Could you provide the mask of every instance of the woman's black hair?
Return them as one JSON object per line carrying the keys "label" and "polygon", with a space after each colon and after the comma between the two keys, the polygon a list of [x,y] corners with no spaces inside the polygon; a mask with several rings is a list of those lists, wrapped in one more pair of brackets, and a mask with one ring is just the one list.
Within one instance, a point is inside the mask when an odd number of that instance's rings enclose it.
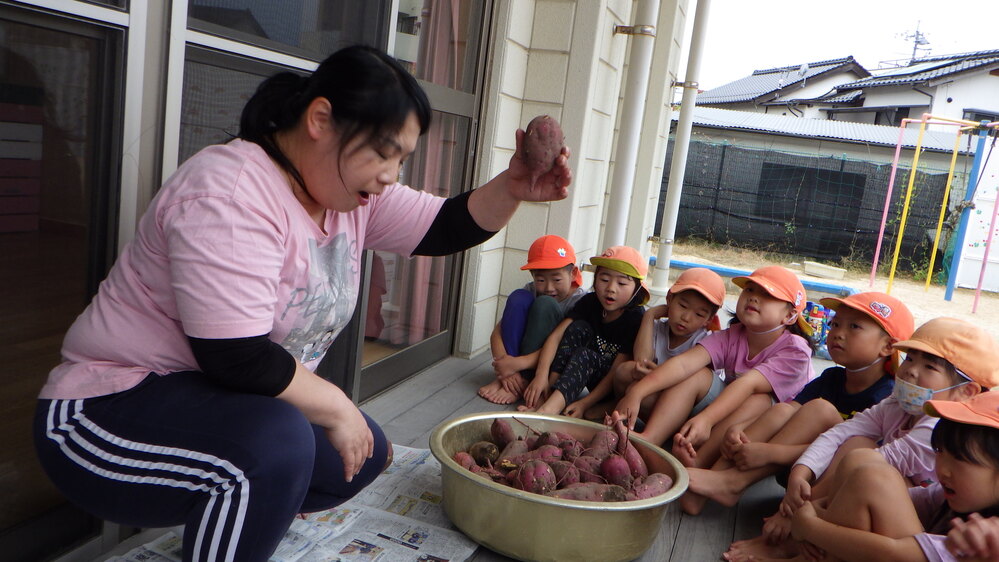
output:
{"label": "woman's black hair", "polygon": [[[931,445],[934,450],[946,452],[957,460],[990,467],[999,470],[999,429],[991,427],[957,422],[941,418],[936,425],[931,436]],[[985,518],[999,516],[999,504],[979,511]]]}
{"label": "woman's black hair", "polygon": [[392,135],[400,130],[411,113],[417,117],[422,136],[430,127],[432,111],[429,101],[414,77],[394,59],[378,49],[357,45],[339,50],[324,60],[310,76],[304,76],[284,71],[264,80],[242,110],[238,138],[256,143],[304,188],[304,179],[286,155],[281,152],[274,139],[275,133],[295,127],[311,102],[318,97],[325,97],[332,105],[332,118],[340,138],[340,150],[362,134],[370,142]]}

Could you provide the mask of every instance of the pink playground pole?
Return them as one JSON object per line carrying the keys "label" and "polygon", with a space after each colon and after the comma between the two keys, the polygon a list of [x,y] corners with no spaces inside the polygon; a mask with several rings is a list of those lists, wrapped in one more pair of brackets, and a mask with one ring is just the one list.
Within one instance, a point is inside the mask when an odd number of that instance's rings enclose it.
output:
{"label": "pink playground pole", "polygon": [[[976,313],[981,291],[983,285],[986,272],[991,245],[995,232],[997,217],[999,214],[999,197],[994,203],[993,213],[986,239],[986,245],[984,253],[983,260],[973,302],[972,313]],[[989,127],[999,124],[999,122],[989,123]],[[996,194],[999,195],[999,190]]]}
{"label": "pink playground pole", "polygon": [[899,130],[899,135],[893,159],[891,172],[888,184],[883,213],[871,271],[869,286],[873,288],[875,280],[878,263],[889,211],[890,201],[892,193],[905,129],[907,124],[919,120],[904,118],[901,122]]}

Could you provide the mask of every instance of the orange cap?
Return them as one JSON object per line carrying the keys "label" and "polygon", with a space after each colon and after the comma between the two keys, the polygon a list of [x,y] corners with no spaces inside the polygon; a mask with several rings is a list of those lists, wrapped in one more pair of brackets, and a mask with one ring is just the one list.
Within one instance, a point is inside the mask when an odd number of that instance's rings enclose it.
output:
{"label": "orange cap", "polygon": [[953,421],[966,424],[985,426],[999,429],[999,391],[991,391],[978,394],[965,401],[929,400],[924,405],[924,411],[931,416],[944,418]]}
{"label": "orange cap", "polygon": [[608,248],[599,256],[591,257],[589,261],[593,265],[607,268],[634,278],[639,282],[639,287],[635,294],[642,293],[638,296],[636,304],[643,305],[649,301],[650,294],[644,282],[648,269],[648,264],[637,250],[627,246],[613,246]]}
{"label": "orange cap", "polygon": [[900,300],[887,294],[879,292],[863,292],[850,295],[844,298],[824,298],[819,301],[823,306],[838,311],[840,306],[844,306],[866,314],[879,324],[891,337],[897,340],[906,340],[912,336],[914,328],[914,320],[910,311]]}
{"label": "orange cap", "polygon": [[751,281],[762,287],[773,297],[791,304],[797,312],[797,322],[799,326],[806,335],[812,335],[812,329],[802,314],[807,300],[806,293],[802,283],[794,273],[783,267],[774,265],[759,268],[747,276],[736,277],[731,280],[740,288],[744,288],[747,282]]}
{"label": "orange cap", "polygon": [[[679,275],[668,291],[670,295],[690,290],[697,292],[717,307],[722,307],[726,293],[724,281],[716,272],[706,268],[690,268]],[[721,329],[720,321],[716,313],[709,321],[707,328],[712,331],[717,331]]]}
{"label": "orange cap", "polygon": [[895,348],[903,350],[919,350],[945,359],[961,372],[972,380],[987,388],[999,386],[999,349],[991,336],[981,328],[969,322],[953,318],[942,317],[930,320],[915,330],[910,339],[893,344]]}
{"label": "orange cap", "polygon": [[[555,235],[545,235],[536,239],[529,248],[528,255],[528,263],[519,269],[524,270],[538,270],[559,269],[571,265],[576,265],[576,257],[573,246],[562,237]],[[577,286],[582,286],[582,276],[577,268],[573,280]]]}
{"label": "orange cap", "polygon": [[707,268],[690,268],[679,275],[669,290],[668,294],[674,294],[689,290],[696,291],[716,306],[722,306],[726,293],[725,284],[720,275]]}

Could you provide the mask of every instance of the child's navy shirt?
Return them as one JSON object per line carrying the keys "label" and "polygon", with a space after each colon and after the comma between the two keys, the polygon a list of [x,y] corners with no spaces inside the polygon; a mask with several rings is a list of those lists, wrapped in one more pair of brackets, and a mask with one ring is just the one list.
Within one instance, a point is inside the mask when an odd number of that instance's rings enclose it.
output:
{"label": "child's navy shirt", "polygon": [[883,376],[870,386],[859,393],[852,394],[846,393],[846,369],[840,366],[835,366],[827,369],[818,377],[807,384],[793,399],[801,405],[817,398],[825,399],[833,404],[844,420],[852,418],[856,414],[876,404],[891,394],[894,386],[894,378],[887,376]]}
{"label": "child's navy shirt", "polygon": [[596,335],[596,350],[604,356],[609,358],[619,353],[632,354],[635,340],[639,330],[644,312],[644,306],[636,306],[625,309],[620,317],[611,322],[603,322],[603,309],[595,293],[591,292],[582,297],[567,314],[565,318],[587,321],[592,327]]}

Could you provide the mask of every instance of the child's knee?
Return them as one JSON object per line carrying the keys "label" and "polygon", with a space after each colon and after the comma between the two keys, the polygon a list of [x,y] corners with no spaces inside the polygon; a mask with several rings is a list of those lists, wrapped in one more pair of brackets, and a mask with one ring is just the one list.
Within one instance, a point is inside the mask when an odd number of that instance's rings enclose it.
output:
{"label": "child's knee", "polygon": [[868,469],[873,466],[878,465],[886,467],[892,470],[896,470],[888,465],[884,458],[877,450],[868,448],[859,448],[852,450],[845,454],[840,464],[839,470],[847,471],[846,473],[863,468]]}
{"label": "child's knee", "polygon": [[802,415],[807,416],[808,419],[822,420],[827,427],[837,424],[843,420],[842,416],[833,404],[827,400],[822,398],[816,398],[801,406]]}
{"label": "child's knee", "polygon": [[515,290],[508,295],[505,307],[518,310],[522,310],[526,312],[534,302],[536,298],[532,293],[522,288]]}

